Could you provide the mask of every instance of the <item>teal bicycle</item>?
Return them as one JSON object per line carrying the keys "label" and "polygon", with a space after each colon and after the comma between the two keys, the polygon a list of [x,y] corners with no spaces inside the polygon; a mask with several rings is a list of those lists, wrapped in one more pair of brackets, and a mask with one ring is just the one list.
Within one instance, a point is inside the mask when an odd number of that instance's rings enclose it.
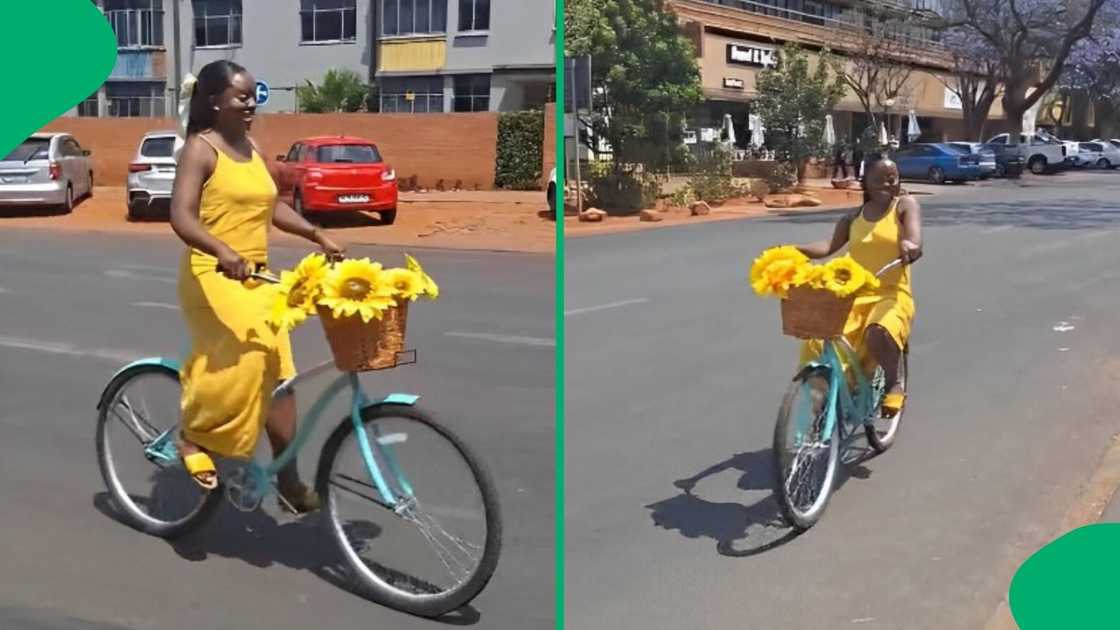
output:
{"label": "teal bicycle", "polygon": [[[306,443],[330,405],[338,399],[350,410],[329,436],[319,455],[315,487],[323,501],[322,519],[339,548],[355,591],[369,599],[418,616],[437,617],[466,605],[480,593],[493,575],[500,554],[502,526],[496,490],[487,469],[459,437],[418,404],[419,396],[399,393],[371,399],[363,390],[356,373],[341,373],[316,400],[304,418],[289,448],[270,463],[217,461],[222,486],[209,492],[194,483],[186,473],[176,448],[180,401],[179,363],[166,358],[147,358],[126,365],[114,375],[99,399],[96,441],[100,472],[122,521],[142,532],[169,540],[193,530],[213,514],[223,494],[234,507],[246,512],[258,509],[266,497],[277,493],[272,480]],[[297,385],[336,369],[332,361],[327,361],[278,386],[274,396],[292,395]],[[416,362],[415,350],[398,354],[398,366]],[[272,276],[254,274],[259,280],[274,281]]]}
{"label": "teal bicycle", "polygon": [[[864,373],[857,352],[842,335],[823,340],[823,352],[818,359],[803,366],[793,380],[780,407],[773,440],[778,485],[777,492],[779,506],[786,521],[799,530],[808,530],[822,517],[834,487],[842,449],[852,443],[862,433],[876,453],[886,452],[896,440],[903,411],[884,419],[879,411],[885,392],[885,376],[881,366],[877,366],[870,377]],[[907,346],[901,352],[898,379],[906,392],[909,350]],[[877,277],[901,264],[901,260],[896,260],[877,272]],[[854,376],[854,386],[850,386],[849,373]]]}

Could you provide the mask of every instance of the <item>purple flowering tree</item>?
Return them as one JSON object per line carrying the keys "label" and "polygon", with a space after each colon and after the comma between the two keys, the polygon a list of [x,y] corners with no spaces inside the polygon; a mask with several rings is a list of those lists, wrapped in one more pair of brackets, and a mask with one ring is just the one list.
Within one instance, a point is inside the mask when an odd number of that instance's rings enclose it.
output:
{"label": "purple flowering tree", "polygon": [[[949,0],[946,4],[946,18],[951,27],[961,28],[983,40],[999,65],[999,77],[1003,87],[1002,104],[1011,124],[1020,127],[1023,115],[1057,85],[1065,70],[1068,58],[1078,43],[1092,35],[1095,22],[1103,7],[1114,0]],[[1011,133],[1012,142],[1017,142],[1019,134]]]}
{"label": "purple flowering tree", "polygon": [[953,69],[951,77],[944,81],[946,87],[956,93],[962,103],[962,112],[968,139],[981,142],[992,105],[1000,93],[1001,66],[994,50],[986,40],[967,27],[954,27],[942,32],[942,42],[952,55]]}
{"label": "purple flowering tree", "polygon": [[1103,8],[1095,24],[1091,36],[1077,43],[1071,52],[1059,85],[1064,90],[1085,94],[1092,104],[1101,106],[1113,114],[1120,110],[1120,0],[1109,0]]}

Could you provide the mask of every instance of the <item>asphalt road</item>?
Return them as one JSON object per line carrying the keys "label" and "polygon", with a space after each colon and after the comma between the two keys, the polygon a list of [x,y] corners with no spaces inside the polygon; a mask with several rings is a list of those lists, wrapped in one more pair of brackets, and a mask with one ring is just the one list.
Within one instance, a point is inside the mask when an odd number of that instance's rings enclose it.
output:
{"label": "asphalt road", "polygon": [[[505,519],[505,548],[494,580],[470,607],[440,623],[404,615],[351,595],[332,578],[333,546],[316,519],[296,520],[280,514],[271,500],[263,514],[244,515],[228,507],[200,530],[173,544],[145,536],[114,521],[97,468],[93,437],[97,396],[117,367],[134,358],[161,354],[175,356],[186,337],[176,304],[175,277],[181,246],[171,238],[8,230],[0,234],[0,480],[0,628],[7,630],[231,629],[250,628],[431,628],[453,625],[516,630],[553,627],[554,577],[554,306],[553,257],[426,250],[413,252],[442,286],[440,301],[415,305],[409,325],[410,345],[419,349],[420,364],[362,378],[371,393],[415,392],[487,460],[496,479]],[[330,353],[315,322],[295,332],[296,363],[303,369],[328,358]],[[359,248],[352,251],[400,264],[400,250]],[[291,264],[306,251],[275,248],[274,263]],[[314,455],[334,423],[332,419],[305,452]],[[311,479],[315,457],[300,460],[306,477]]]}
{"label": "asphalt road", "polygon": [[1120,232],[1120,173],[1076,173],[1063,176],[940,188],[938,196],[924,196],[926,256],[914,271],[918,316],[912,340],[911,401],[896,447],[884,455],[849,467],[822,521],[805,535],[791,536],[777,514],[770,448],[776,410],[796,366],[796,343],[781,336],[778,303],[755,297],[746,281],[750,260],[773,244],[826,238],[837,215],[800,215],[753,221],[723,222],[572,240],[567,243],[567,614],[571,628],[598,630],[705,628],[943,630],[982,628],[999,603],[1019,562],[1051,538],[1120,426],[1116,408],[1120,272],[1114,247]]}

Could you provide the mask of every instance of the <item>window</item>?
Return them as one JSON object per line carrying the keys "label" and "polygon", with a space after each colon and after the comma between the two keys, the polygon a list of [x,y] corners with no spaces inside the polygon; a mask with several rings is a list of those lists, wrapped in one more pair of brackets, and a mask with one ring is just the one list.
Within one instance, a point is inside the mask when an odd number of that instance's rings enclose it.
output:
{"label": "window", "polygon": [[68,138],[63,141],[61,148],[61,154],[65,157],[80,157],[83,155],[83,151],[78,143],[73,138]]}
{"label": "window", "polygon": [[117,37],[118,47],[123,48],[150,47],[164,47],[164,37],[162,0],[105,0],[104,11]]}
{"label": "window", "polygon": [[320,163],[342,163],[371,164],[380,163],[382,159],[376,147],[369,145],[327,145],[317,148],[316,161]]}
{"label": "window", "polygon": [[95,117],[99,116],[99,110],[98,95],[95,91],[95,93],[80,103],[79,102],[77,114],[81,117]]}
{"label": "window", "polygon": [[28,138],[8,154],[3,161],[30,161],[33,159],[46,159],[49,153],[50,140],[47,138]]}
{"label": "window", "polygon": [[242,44],[242,0],[193,0],[192,4],[194,13],[195,47],[228,46],[236,46]]}
{"label": "window", "polygon": [[444,111],[444,101],[443,78],[438,76],[430,77],[392,77],[380,79],[380,112],[385,113],[436,113]]}
{"label": "window", "polygon": [[490,0],[459,0],[459,31],[487,31],[490,27]]}
{"label": "window", "polygon": [[381,0],[382,12],[382,34],[386,36],[442,33],[446,33],[447,15],[447,0]]}
{"label": "window", "polygon": [[108,103],[108,115],[112,117],[161,117],[166,115],[166,101],[163,84],[147,83],[106,83],[106,91]]}
{"label": "window", "polygon": [[298,161],[299,154],[302,148],[301,144],[297,143],[292,146],[290,150],[285,159],[285,162],[294,162]]}
{"label": "window", "polygon": [[490,75],[461,75],[454,78],[454,112],[474,112],[489,111],[490,91]]}
{"label": "window", "polygon": [[145,157],[160,158],[168,158],[172,157],[175,143],[175,137],[168,136],[146,138],[143,142],[140,151],[141,155]]}
{"label": "window", "polygon": [[335,42],[356,40],[356,0],[301,0],[301,42]]}

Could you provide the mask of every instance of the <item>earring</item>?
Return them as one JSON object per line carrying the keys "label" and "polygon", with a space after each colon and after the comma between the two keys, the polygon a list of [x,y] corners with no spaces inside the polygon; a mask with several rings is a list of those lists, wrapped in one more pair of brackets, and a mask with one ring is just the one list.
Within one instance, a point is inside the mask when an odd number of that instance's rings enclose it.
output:
{"label": "earring", "polygon": [[220,107],[216,106],[214,106],[212,107],[213,111],[219,111],[220,109]]}

